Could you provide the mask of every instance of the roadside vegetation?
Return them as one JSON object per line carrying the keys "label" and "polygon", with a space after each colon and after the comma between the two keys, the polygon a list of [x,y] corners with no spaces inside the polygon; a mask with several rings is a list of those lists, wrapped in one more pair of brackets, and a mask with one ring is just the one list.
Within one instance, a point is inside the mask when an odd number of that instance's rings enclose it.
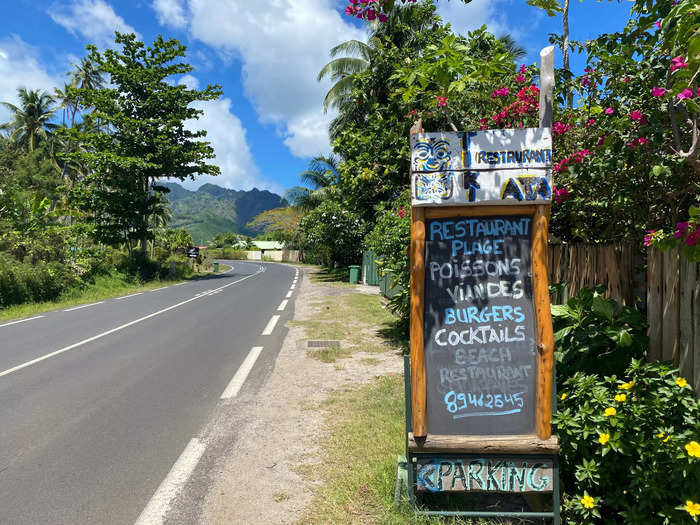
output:
{"label": "roadside vegetation", "polygon": [[[148,48],[133,35],[117,34],[114,48],[99,52],[93,45],[69,74],[69,83],[52,93],[18,86],[18,104],[2,103],[13,112],[10,120],[0,126],[0,317],[6,318],[83,301],[97,300],[116,294],[190,277],[193,271],[185,252],[193,243],[189,231],[166,227],[172,217],[166,196],[169,189],[158,184],[163,178],[181,181],[202,174],[218,174],[218,168],[206,162],[215,156],[202,131],[182,130],[183,121],[197,118],[202,112],[191,107],[193,102],[217,98],[221,91],[214,85],[198,91],[173,83],[173,76],[191,72],[193,68],[180,60],[186,50],[178,41],[159,38]],[[211,266],[204,256],[198,261],[200,270]]]}
{"label": "roadside vegetation", "polygon": [[[363,250],[372,250],[381,274],[389,274],[401,291],[388,305],[397,316],[397,329],[407,338],[409,302],[408,255],[410,220],[408,131],[416,123],[428,131],[537,127],[539,123],[538,64],[521,64],[517,43],[511,38],[497,38],[483,27],[465,35],[457,34],[437,16],[433,2],[385,1],[368,3],[349,2],[345,14],[368,21],[366,42],[348,41],[330,49],[331,60],[318,75],[335,81],[322,103],[338,111],[328,130],[334,145],[331,156],[314,158],[300,177],[304,185],[287,196],[301,214],[296,233],[306,256],[340,276],[348,265],[359,264]],[[600,244],[624,241],[635,243],[642,258],[648,246],[677,250],[690,261],[700,261],[700,89],[698,82],[700,67],[700,7],[695,1],[632,1],[630,21],[619,33],[604,34],[585,42],[569,42],[568,2],[533,0],[527,3],[541,8],[550,16],[562,16],[563,33],[550,41],[564,51],[564,66],[556,71],[552,131],[554,144],[551,233],[560,242]],[[562,446],[562,511],[565,524],[649,524],[695,523],[700,517],[700,407],[690,384],[670,363],[644,363],[648,344],[644,311],[607,299],[604,286],[581,290],[562,305],[553,305],[559,407],[552,423]],[[398,378],[385,378],[359,391],[337,394],[328,402],[332,433],[325,445],[330,458],[317,504],[322,517],[309,516],[309,522],[359,522],[408,523],[415,518],[392,507],[395,455],[402,450],[402,389]],[[323,317],[311,328],[326,336],[345,337],[342,323]],[[585,54],[587,66],[579,75],[569,70],[569,53]]]}

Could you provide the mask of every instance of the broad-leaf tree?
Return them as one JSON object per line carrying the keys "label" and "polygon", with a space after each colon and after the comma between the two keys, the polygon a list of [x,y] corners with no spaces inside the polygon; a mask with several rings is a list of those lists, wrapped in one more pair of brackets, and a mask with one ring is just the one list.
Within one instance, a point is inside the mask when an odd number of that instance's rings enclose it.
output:
{"label": "broad-leaf tree", "polygon": [[174,39],[165,40],[160,35],[150,47],[137,40],[134,34],[115,33],[118,49],[108,49],[101,53],[93,46],[88,46],[88,60],[92,67],[104,73],[109,81],[105,86],[93,84],[75,88],[76,95],[84,106],[92,108],[91,117],[101,123],[98,129],[71,130],[85,149],[67,155],[83,160],[89,172],[76,188],[77,203],[91,216],[98,239],[109,244],[125,243],[130,250],[138,243],[144,255],[150,235],[150,218],[159,208],[158,192],[167,193],[167,189],[157,184],[162,179],[186,180],[200,174],[217,175],[220,171],[218,167],[206,161],[215,157],[212,146],[201,138],[206,137],[206,131],[192,131],[185,125],[188,120],[196,119],[204,112],[192,106],[195,102],[216,99],[221,93],[219,86],[208,86],[202,90],[192,89],[177,83],[177,76],[191,72],[194,68],[181,60],[187,48]]}

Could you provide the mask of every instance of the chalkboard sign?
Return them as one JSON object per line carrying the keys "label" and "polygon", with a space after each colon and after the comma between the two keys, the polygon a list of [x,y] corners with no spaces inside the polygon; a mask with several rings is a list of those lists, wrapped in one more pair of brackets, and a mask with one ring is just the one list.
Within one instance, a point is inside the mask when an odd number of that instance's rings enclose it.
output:
{"label": "chalkboard sign", "polygon": [[427,425],[432,434],[457,435],[501,435],[534,433],[535,429],[537,358],[537,340],[532,280],[532,215],[488,215],[429,219],[425,223],[425,287],[423,324],[426,378]]}

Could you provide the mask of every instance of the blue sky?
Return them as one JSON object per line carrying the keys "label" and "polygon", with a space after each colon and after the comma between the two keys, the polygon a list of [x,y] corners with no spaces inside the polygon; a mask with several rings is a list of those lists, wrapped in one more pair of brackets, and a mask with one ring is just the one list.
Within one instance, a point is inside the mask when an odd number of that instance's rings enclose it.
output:
{"label": "blue sky", "polygon": [[[207,181],[235,189],[264,188],[279,192],[298,183],[298,173],[305,168],[311,156],[329,152],[326,126],[332,115],[324,115],[321,103],[329,85],[316,82],[316,74],[328,60],[327,49],[344,40],[364,37],[363,25],[341,14],[346,2],[335,0],[17,0],[4,2],[0,30],[0,101],[14,102],[17,86],[50,90],[63,84],[71,63],[85,55],[85,46],[91,42],[103,48],[113,41],[113,30],[136,31],[143,41],[150,42],[159,34],[181,40],[188,48],[187,59],[196,70],[181,81],[192,85],[221,84],[224,95],[220,100],[202,104],[206,114],[196,125],[207,130],[223,174],[215,178],[203,177],[184,185],[192,189]],[[475,0],[467,6],[458,0],[439,0],[439,13],[460,33],[486,24],[494,34],[511,33],[528,51],[527,64],[537,61],[540,48],[548,45],[548,33],[561,32],[560,18],[551,18],[520,0]],[[623,28],[629,16],[630,0],[572,2],[570,20],[572,39],[583,40]],[[579,73],[585,65],[585,57],[574,56],[572,66]],[[8,121],[9,113],[0,108],[0,122]]]}

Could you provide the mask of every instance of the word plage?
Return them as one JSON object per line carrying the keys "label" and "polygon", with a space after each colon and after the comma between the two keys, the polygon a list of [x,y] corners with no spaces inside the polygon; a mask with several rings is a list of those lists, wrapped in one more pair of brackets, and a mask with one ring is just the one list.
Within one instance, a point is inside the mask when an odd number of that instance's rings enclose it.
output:
{"label": "word plage", "polygon": [[537,361],[535,319],[532,291],[531,249],[532,217],[523,215],[505,216],[459,217],[426,220],[426,237],[424,334],[428,423],[431,433],[451,435],[492,435],[527,434],[534,430]]}

